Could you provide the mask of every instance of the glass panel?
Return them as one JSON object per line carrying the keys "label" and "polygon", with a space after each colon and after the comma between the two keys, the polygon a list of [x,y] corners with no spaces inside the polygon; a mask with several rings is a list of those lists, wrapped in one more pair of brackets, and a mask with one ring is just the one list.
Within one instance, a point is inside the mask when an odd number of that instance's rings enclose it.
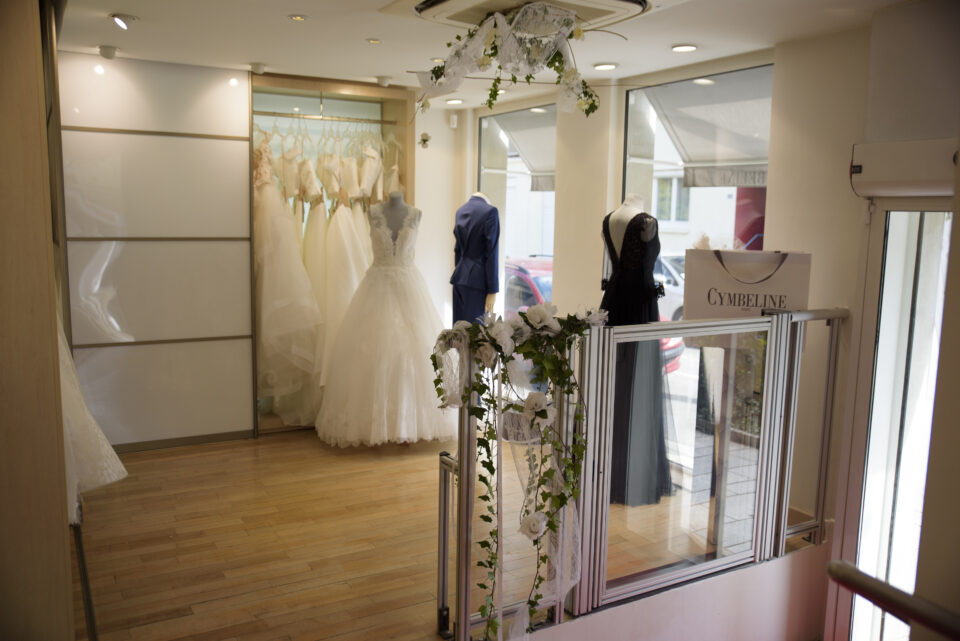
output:
{"label": "glass panel", "polygon": [[508,289],[506,296],[497,298],[495,311],[509,318],[522,308],[551,300],[552,284],[554,232],[554,173],[556,150],[556,105],[540,107],[480,118],[479,188],[498,209],[501,217],[500,254],[500,285],[516,282],[513,277],[523,281],[525,291],[522,296],[512,295]]}
{"label": "glass panel", "polygon": [[250,282],[250,246],[248,241],[162,241],[152,242],[92,241],[70,241],[68,245],[73,344],[87,344],[247,335],[251,333]]}
{"label": "glass panel", "polygon": [[[891,211],[887,215],[883,272],[866,471],[857,564],[861,570],[911,594],[914,590],[937,370],[952,213]],[[909,626],[884,613],[859,596],[855,598],[851,638],[857,641],[909,639]]]}
{"label": "glass panel", "polygon": [[644,578],[663,575],[709,561],[752,550],[757,496],[761,414],[767,332],[652,340],[618,344],[616,352],[610,499],[607,550],[607,586],[612,587]]}
{"label": "glass panel", "polygon": [[764,66],[629,91],[625,140],[624,195],[641,196],[650,212],[663,222],[659,230],[663,255],[680,255],[707,236],[710,247],[717,249],[763,249],[766,187],[766,166],[768,153],[773,74],[773,66]]}
{"label": "glass panel", "polygon": [[170,237],[194,236],[249,237],[250,196],[246,178],[250,161],[249,143],[245,141],[198,139],[167,136],[110,135],[94,132],[64,131],[62,135],[66,223],[68,236],[101,236]]}
{"label": "glass panel", "polygon": [[74,356],[83,393],[91,412],[113,445],[218,433],[251,430],[253,418],[251,339],[237,340],[105,347],[74,350]]}

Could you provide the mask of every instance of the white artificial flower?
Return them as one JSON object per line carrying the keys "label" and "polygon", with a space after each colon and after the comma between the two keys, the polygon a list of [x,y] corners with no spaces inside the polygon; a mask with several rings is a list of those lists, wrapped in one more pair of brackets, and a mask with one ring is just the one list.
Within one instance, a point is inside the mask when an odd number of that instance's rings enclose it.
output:
{"label": "white artificial flower", "polygon": [[496,342],[506,357],[511,356],[515,348],[515,344],[512,337],[513,331],[510,325],[502,320],[498,319],[485,329],[489,337]]}
{"label": "white artificial flower", "polygon": [[525,398],[523,413],[525,417],[531,420],[536,417],[536,413],[547,408],[548,404],[547,396],[541,392],[533,391]]}
{"label": "white artificial flower", "polygon": [[[428,99],[424,98],[420,104],[420,108],[422,112],[426,112],[430,107],[430,103]],[[437,85],[441,84],[442,78],[441,80],[437,82]]]}
{"label": "white artificial flower", "polygon": [[516,345],[520,345],[526,341],[530,336],[532,332],[530,327],[524,319],[518,315],[510,319],[508,322],[513,329],[513,337]]}
{"label": "white artificial flower", "polygon": [[586,312],[578,312],[576,315],[578,319],[585,321],[592,326],[602,326],[607,322],[608,316],[608,311],[594,308],[584,311]]}
{"label": "white artificial flower", "polygon": [[485,71],[491,66],[492,60],[490,56],[484,55],[477,60],[477,65],[480,71]]}
{"label": "white artificial flower", "polygon": [[578,26],[573,29],[572,35],[573,39],[578,40],[582,40],[584,36],[582,28]]}
{"label": "white artificial flower", "polygon": [[553,406],[548,406],[544,409],[546,413],[546,418],[534,417],[533,424],[536,427],[541,428],[547,427],[553,424],[556,417],[557,411]]}
{"label": "white artificial flower", "polygon": [[461,331],[465,331],[469,329],[473,323],[464,320],[460,320],[455,322],[453,326],[453,330]]}
{"label": "white artificial flower", "polygon": [[506,363],[506,368],[509,379],[515,387],[524,388],[529,388],[531,385],[527,371],[527,367],[524,361],[518,358],[514,358]]}
{"label": "white artificial flower", "polygon": [[534,512],[524,517],[521,521],[519,532],[531,540],[534,541],[543,535],[547,528],[547,516],[541,512]]}
{"label": "white artificial flower", "polygon": [[476,355],[486,368],[492,368],[496,363],[498,354],[496,348],[488,342],[484,342],[476,349]]}
{"label": "white artificial flower", "polygon": [[556,307],[548,302],[529,307],[526,313],[527,319],[534,329],[542,329],[552,333],[559,333],[561,330],[559,323],[555,317]]}
{"label": "white artificial flower", "polygon": [[580,75],[575,68],[570,68],[565,70],[562,76],[562,83],[567,84],[573,84],[580,80]]}
{"label": "white artificial flower", "polygon": [[485,327],[491,326],[498,318],[497,314],[492,311],[488,311],[483,314],[480,320],[482,325]]}

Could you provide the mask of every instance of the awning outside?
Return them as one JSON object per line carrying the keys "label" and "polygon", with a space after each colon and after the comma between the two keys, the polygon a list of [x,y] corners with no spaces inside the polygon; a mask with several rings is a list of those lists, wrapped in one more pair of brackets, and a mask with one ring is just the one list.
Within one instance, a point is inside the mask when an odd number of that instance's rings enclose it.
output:
{"label": "awning outside", "polygon": [[531,191],[554,191],[555,183],[556,133],[556,107],[552,105],[543,108],[544,112],[538,114],[527,109],[495,116],[496,122],[504,132],[531,173]]}
{"label": "awning outside", "polygon": [[767,66],[710,76],[714,84],[702,85],[689,80],[644,89],[643,93],[651,104],[682,160],[684,167],[684,187],[718,186],[765,186],[769,140],[773,67]]}

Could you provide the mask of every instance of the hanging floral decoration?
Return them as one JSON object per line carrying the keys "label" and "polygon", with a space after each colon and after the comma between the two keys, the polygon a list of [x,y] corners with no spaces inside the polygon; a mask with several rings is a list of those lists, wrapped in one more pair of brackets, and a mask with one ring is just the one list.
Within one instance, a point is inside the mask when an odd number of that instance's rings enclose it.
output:
{"label": "hanging floral decoration", "polygon": [[498,98],[502,82],[506,80],[514,84],[522,79],[529,84],[536,74],[548,68],[556,72],[560,93],[557,101],[561,108],[569,109],[575,106],[588,116],[598,109],[598,96],[577,71],[569,43],[569,39],[583,39],[583,32],[573,11],[541,2],[532,2],[505,14],[493,12],[464,36],[457,35],[454,41],[446,43],[452,51],[445,61],[428,72],[418,72],[418,77],[423,93],[418,103],[421,110],[429,108],[429,97],[455,92],[467,74],[496,69],[485,105],[492,108]]}
{"label": "hanging floral decoration", "polygon": [[[480,324],[461,321],[439,335],[431,360],[437,375],[435,384],[442,406],[453,407],[468,405],[470,415],[477,420],[477,471],[483,505],[478,518],[491,527],[479,543],[479,565],[485,576],[476,584],[486,595],[478,610],[485,621],[483,640],[495,640],[502,621],[500,584],[503,516],[500,506],[497,460],[506,449],[513,450],[525,495],[516,526],[518,531],[530,539],[536,551],[536,568],[525,611],[518,613],[510,639],[532,632],[532,622],[542,602],[562,597],[575,583],[580,573],[579,542],[576,508],[586,442],[581,430],[583,402],[570,359],[576,345],[591,325],[604,324],[607,312],[591,311],[558,319],[553,304],[536,305],[507,322],[489,313]],[[474,365],[470,381],[458,366],[460,353],[472,354]],[[557,417],[560,402],[573,413],[572,429],[565,429]],[[532,385],[541,391],[521,392]]]}

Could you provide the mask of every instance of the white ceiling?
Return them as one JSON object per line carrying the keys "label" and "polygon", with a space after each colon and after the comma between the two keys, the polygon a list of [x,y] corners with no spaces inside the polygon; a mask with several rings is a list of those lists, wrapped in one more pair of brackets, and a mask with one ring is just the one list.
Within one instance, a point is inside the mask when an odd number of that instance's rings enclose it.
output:
{"label": "white ceiling", "polygon": [[[249,62],[265,62],[267,71],[339,79],[373,81],[376,76],[389,76],[393,84],[416,86],[416,79],[409,71],[430,69],[432,58],[446,55],[445,43],[462,31],[412,16],[404,17],[380,12],[392,0],[68,0],[59,48],[69,51],[95,53],[99,44],[119,46],[118,56],[159,61],[248,70]],[[868,22],[874,10],[898,0],[687,0],[611,27],[628,40],[602,32],[588,33],[583,41],[572,41],[573,52],[581,72],[589,79],[623,77],[768,48],[779,42],[842,30]],[[466,80],[456,95],[464,99],[463,108],[481,104],[490,84],[481,80]],[[550,85],[513,87],[501,100],[547,91]],[[127,31],[119,30],[108,17],[113,12],[138,16]],[[678,54],[670,51],[671,44],[693,42],[700,48],[694,53]],[[594,62],[619,62],[616,72],[594,72]],[[299,24],[286,17],[290,14],[306,14],[309,19]],[[366,38],[380,38],[380,45],[367,44]],[[443,107],[441,98],[432,103]]]}

